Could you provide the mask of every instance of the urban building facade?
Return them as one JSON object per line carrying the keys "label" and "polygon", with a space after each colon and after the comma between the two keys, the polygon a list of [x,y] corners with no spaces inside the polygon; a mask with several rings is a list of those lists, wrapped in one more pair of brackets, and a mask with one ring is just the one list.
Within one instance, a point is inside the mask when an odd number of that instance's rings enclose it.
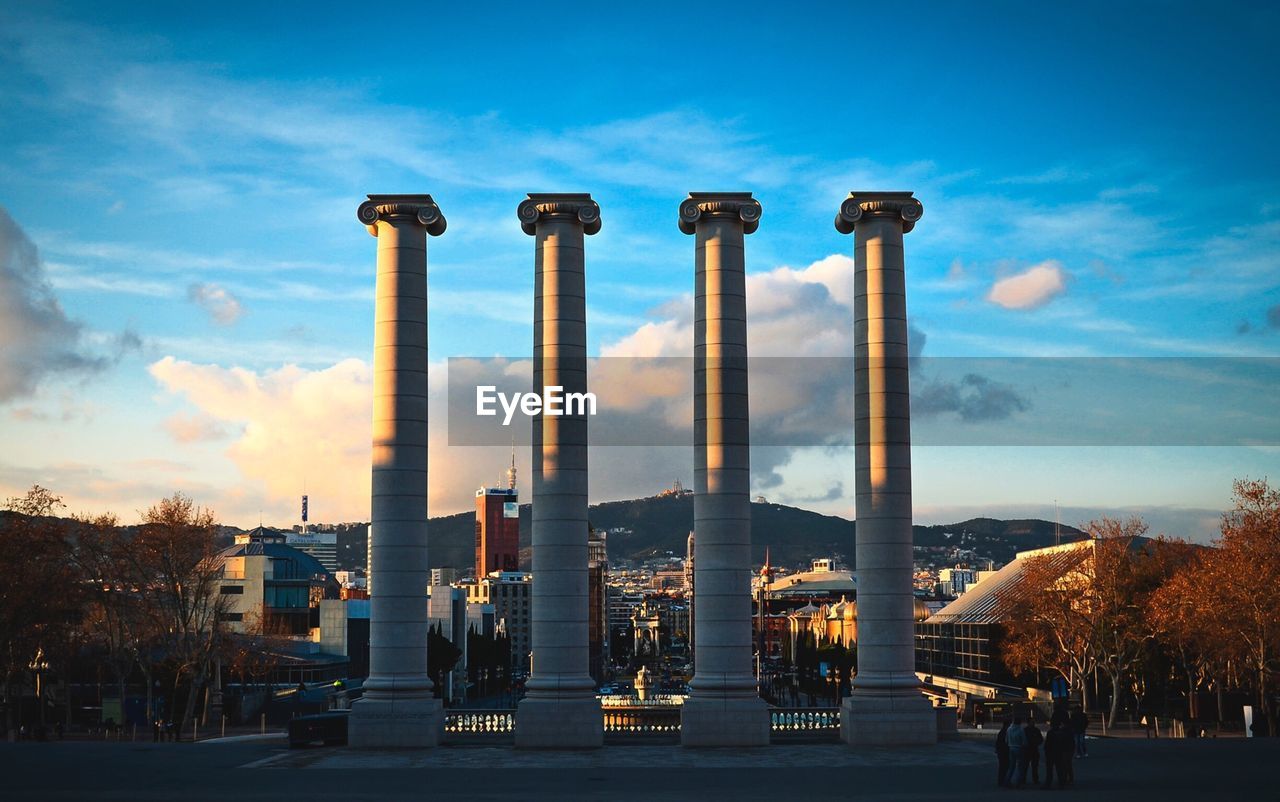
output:
{"label": "urban building facade", "polygon": [[459,587],[465,589],[467,605],[492,605],[495,628],[510,637],[513,671],[527,673],[530,669],[530,656],[532,648],[532,609],[531,605],[533,581],[532,575],[526,572],[500,572],[472,582],[461,583]]}
{"label": "urban building facade", "polygon": [[519,559],[519,509],[514,462],[508,472],[508,488],[483,487],[476,491],[475,548],[475,575],[477,579],[494,572],[515,572],[520,570]]}
{"label": "urban building facade", "polygon": [[319,627],[318,610],[321,599],[338,599],[339,589],[337,581],[315,558],[286,544],[286,534],[265,526],[235,536],[235,544],[219,553],[218,558],[222,565],[222,580],[218,591],[227,602],[222,617],[233,633],[259,632],[277,635],[308,636],[312,628]]}
{"label": "urban building facade", "polygon": [[605,682],[609,657],[609,647],[608,572],[607,538],[605,533],[590,528],[588,539],[588,602],[590,606],[588,614],[589,637],[588,641],[589,671],[594,681],[598,684]]}

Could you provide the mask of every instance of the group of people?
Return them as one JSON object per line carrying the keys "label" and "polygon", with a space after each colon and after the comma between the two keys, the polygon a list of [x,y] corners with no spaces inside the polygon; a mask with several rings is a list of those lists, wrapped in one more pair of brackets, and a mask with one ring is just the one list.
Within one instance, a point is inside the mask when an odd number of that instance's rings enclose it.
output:
{"label": "group of people", "polygon": [[1030,771],[1032,784],[1040,785],[1040,757],[1043,750],[1045,766],[1044,788],[1052,787],[1055,772],[1060,789],[1074,782],[1073,758],[1088,757],[1085,735],[1087,727],[1087,715],[1078,707],[1069,713],[1064,705],[1057,705],[1050,720],[1048,732],[1042,732],[1035,722],[1033,717],[1006,719],[997,736],[995,746],[998,762],[997,782],[1002,787],[1024,787]]}

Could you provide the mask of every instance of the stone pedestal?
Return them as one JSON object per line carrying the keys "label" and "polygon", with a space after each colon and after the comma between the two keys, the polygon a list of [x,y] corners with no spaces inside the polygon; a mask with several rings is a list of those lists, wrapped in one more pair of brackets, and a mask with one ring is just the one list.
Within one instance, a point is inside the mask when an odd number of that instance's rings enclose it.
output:
{"label": "stone pedestal", "polygon": [[370,674],[364,685],[364,697],[352,704],[347,742],[357,748],[417,748],[437,745],[442,731],[441,703],[434,696],[427,670],[428,616],[426,592],[430,577],[427,555],[427,234],[440,235],[447,221],[429,195],[372,195],[358,208],[357,217],[378,240],[375,313],[370,574],[378,577],[370,602]]}
{"label": "stone pedestal", "polygon": [[853,192],[842,204],[835,223],[838,232],[855,234],[855,450],[857,622],[857,671],[850,696],[842,708],[841,731],[845,742],[858,745],[919,744],[936,742],[936,714],[921,693],[914,668],[914,617],[908,348],[903,237],[922,216],[922,205],[908,192]]}
{"label": "stone pedestal", "polygon": [[[516,716],[515,740],[518,748],[589,748],[603,745],[603,716],[589,672],[588,521],[587,417],[581,414],[533,418],[532,514],[532,672]],[[600,207],[586,194],[531,194],[516,210],[524,232],[535,237],[534,393],[550,386],[562,386],[566,394],[587,392],[585,274],[584,237],[600,230]]]}
{"label": "stone pedestal", "polygon": [[691,193],[679,208],[679,230],[695,236],[695,293],[694,534],[696,538],[694,628],[696,642],[695,671],[681,715],[681,741],[686,746],[765,746],[769,741],[768,707],[759,697],[753,672],[750,581],[750,475],[744,237],[758,228],[762,206],[747,193]]}
{"label": "stone pedestal", "polygon": [[767,746],[770,742],[770,722],[767,704],[760,698],[718,698],[694,695],[688,698],[682,706],[681,717],[681,745],[687,747],[742,747]]}
{"label": "stone pedestal", "polygon": [[918,693],[914,696],[906,695],[879,697],[867,695],[855,695],[845,699],[840,716],[840,737],[843,742],[852,746],[911,745],[931,745],[937,742],[937,714],[927,699]]}
{"label": "stone pedestal", "polygon": [[528,696],[520,702],[516,717],[516,747],[522,749],[594,749],[603,746],[603,711],[593,691],[589,696],[576,694],[561,698],[550,696]]}
{"label": "stone pedestal", "polygon": [[434,698],[403,699],[366,696],[352,703],[348,723],[348,744],[353,747],[368,749],[400,749],[433,747],[438,745],[442,737],[444,724],[442,701]]}

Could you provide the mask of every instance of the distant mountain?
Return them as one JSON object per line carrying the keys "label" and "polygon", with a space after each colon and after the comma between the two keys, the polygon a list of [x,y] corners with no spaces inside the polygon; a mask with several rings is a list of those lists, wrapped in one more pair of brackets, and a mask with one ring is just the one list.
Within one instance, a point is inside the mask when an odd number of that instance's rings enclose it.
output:
{"label": "distant mountain", "polygon": [[[685,553],[687,535],[693,526],[693,495],[667,495],[592,505],[588,517],[593,526],[608,533],[608,549],[611,559],[643,559],[668,553],[678,556]],[[855,521],[773,503],[752,503],[752,562],[762,563],[767,548],[775,565],[800,566],[817,557],[834,556],[854,565]],[[915,545],[926,547],[958,546],[971,549],[980,557],[1002,563],[1012,559],[1015,552],[1054,544],[1054,523],[1041,520],[1003,520],[978,518],[953,524],[914,527]],[[466,568],[474,564],[474,512],[467,512],[430,519],[430,565]],[[366,558],[367,524],[344,524],[333,527],[338,531],[338,557],[345,567],[363,566]],[[521,563],[528,568],[531,525],[531,505],[520,506]],[[1079,539],[1084,534],[1071,526],[1060,526],[1062,542]]]}
{"label": "distant mountain", "polygon": [[[640,560],[668,554],[681,557],[685,552],[687,537],[693,526],[693,495],[675,494],[592,505],[588,517],[593,527],[607,532],[610,559]],[[835,557],[854,567],[855,521],[779,504],[752,503],[752,563],[762,564],[767,549],[774,565],[793,567],[804,566],[817,557]],[[1019,551],[1051,545],[1055,542],[1055,523],[1038,519],[1008,520],[977,518],[952,524],[914,527],[914,545],[932,551],[935,564],[944,564],[949,546],[972,550],[978,558],[1005,564]],[[475,521],[473,511],[429,519],[430,566],[466,569],[474,564]],[[365,567],[367,557],[368,523],[318,524],[311,525],[314,530],[337,532],[337,558],[341,568]],[[521,567],[530,568],[531,505],[520,506]],[[1082,538],[1085,534],[1072,526],[1060,525],[1062,543]],[[228,546],[239,529],[224,525],[219,528],[218,538]],[[0,512],[0,530],[7,514]]]}

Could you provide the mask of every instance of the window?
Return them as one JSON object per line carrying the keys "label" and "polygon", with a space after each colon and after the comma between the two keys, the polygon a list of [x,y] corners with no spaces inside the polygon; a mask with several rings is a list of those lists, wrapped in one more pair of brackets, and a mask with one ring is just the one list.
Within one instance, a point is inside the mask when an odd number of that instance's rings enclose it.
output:
{"label": "window", "polygon": [[222,585],[219,592],[223,595],[243,595],[244,591],[244,587],[240,585]]}
{"label": "window", "polygon": [[239,622],[243,621],[243,613],[239,612],[223,612],[218,615],[219,620],[226,622]]}
{"label": "window", "polygon": [[309,604],[308,587],[268,585],[265,589],[264,598],[264,605],[270,608],[307,608]]}

